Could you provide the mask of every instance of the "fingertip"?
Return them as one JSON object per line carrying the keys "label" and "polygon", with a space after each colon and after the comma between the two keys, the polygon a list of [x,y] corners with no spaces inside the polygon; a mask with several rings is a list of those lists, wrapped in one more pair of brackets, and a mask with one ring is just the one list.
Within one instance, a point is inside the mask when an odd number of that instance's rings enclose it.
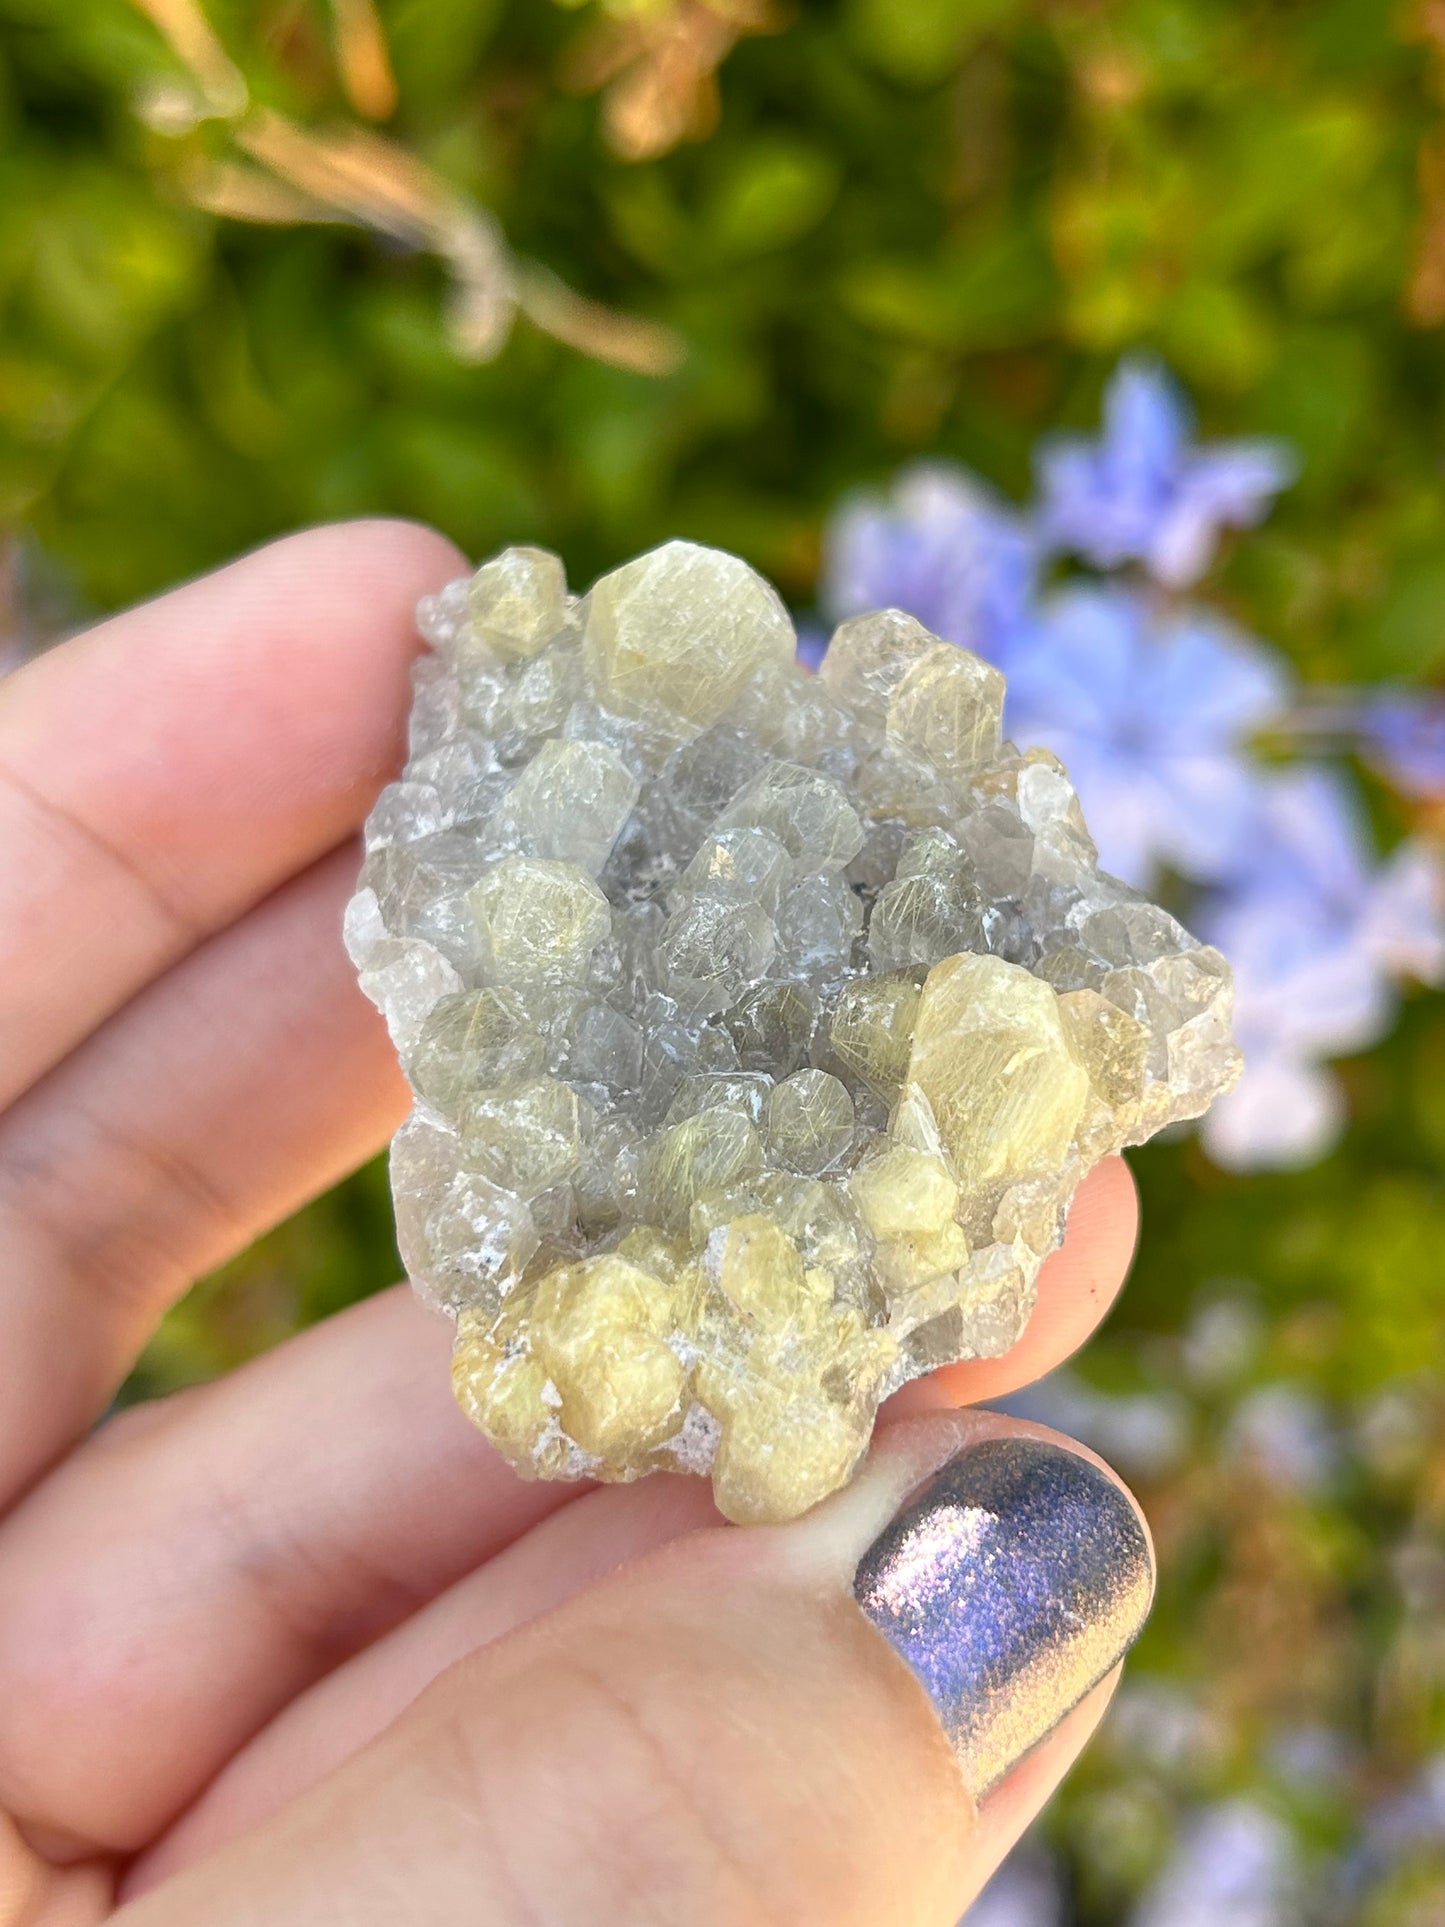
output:
{"label": "fingertip", "polygon": [[1123,1671],[1122,1663],[1104,1679],[1005,1777],[980,1806],[976,1831],[974,1868],[976,1884],[970,1905],[1051,1799],[1097,1731],[1107,1713]]}
{"label": "fingertip", "polygon": [[1127,1277],[1136,1247],[1140,1221],[1138,1191],[1132,1172],[1123,1158],[1113,1155],[1093,1167],[1081,1183],[1069,1211],[1064,1240],[1045,1260],[1040,1272],[1038,1305],[1029,1330],[1052,1346],[1054,1355],[1044,1369],[1053,1369],[1091,1337],[1113,1305]]}
{"label": "fingertip", "polygon": [[[1070,1214],[1066,1241],[1083,1236],[1098,1240],[1093,1252],[1111,1263],[1121,1279],[1131,1264],[1137,1241],[1140,1217],[1138,1188],[1130,1166],[1121,1155],[1106,1157],[1091,1169],[1081,1184]],[[1054,1263],[1063,1253],[1063,1248],[1045,1263]]]}
{"label": "fingertip", "polygon": [[930,1409],[944,1403],[971,1404],[1003,1397],[1056,1369],[1091,1338],[1114,1305],[1132,1262],[1139,1226],[1138,1193],[1132,1173],[1122,1157],[1102,1159],[1084,1178],[1072,1203],[1063,1244],[1045,1260],[1039,1274],[1035,1307],[1019,1340],[1001,1356],[943,1367],[898,1394],[904,1410]]}
{"label": "fingertip", "polygon": [[344,570],[355,580],[379,585],[389,596],[410,593],[411,598],[470,569],[468,559],[453,541],[428,524],[406,517],[377,516],[314,524],[275,539],[247,553],[228,566],[235,569],[267,568],[286,573],[332,578]]}

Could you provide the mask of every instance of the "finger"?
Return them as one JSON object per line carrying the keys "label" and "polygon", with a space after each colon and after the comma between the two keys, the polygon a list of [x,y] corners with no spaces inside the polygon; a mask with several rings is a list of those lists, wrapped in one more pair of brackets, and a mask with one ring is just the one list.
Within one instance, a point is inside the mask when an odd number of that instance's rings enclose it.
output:
{"label": "finger", "polygon": [[449,1392],[449,1327],[400,1288],[342,1314],[213,1385],[114,1420],[29,1497],[0,1531],[0,1807],[18,1815],[33,1834],[90,1848],[134,1850],[168,1821],[280,1705],[580,1490],[572,1485],[522,1483],[463,1417]]}
{"label": "finger", "polygon": [[[41,1831],[119,1849],[149,1838],[286,1702],[408,1606],[427,1597],[575,1493],[575,1487],[519,1484],[458,1416],[445,1368],[449,1331],[401,1290],[308,1334],[226,1380],[106,1429],[36,1493],[0,1539],[0,1799]],[[1063,1249],[1044,1268],[1034,1320],[1061,1334],[1079,1334],[1104,1295],[1132,1235],[1109,1227],[1132,1206],[1132,1186],[1098,1175],[1082,1189]],[[323,1757],[327,1732],[350,1732],[326,1700],[306,1744],[307,1758]],[[951,1384],[977,1366],[928,1380],[922,1403],[958,1402]],[[1059,1361],[1044,1347],[1032,1347],[1037,1372]],[[327,1423],[341,1386],[346,1410]],[[74,1660],[82,1626],[84,1666]]]}
{"label": "finger", "polygon": [[252,1828],[345,1763],[386,1729],[448,1666],[564,1603],[628,1563],[684,1534],[721,1523],[706,1481],[663,1474],[631,1486],[593,1489],[550,1514],[490,1561],[461,1578],[436,1600],[300,1694],[233,1758],[133,1870],[133,1891],[145,1890]]}
{"label": "finger", "polygon": [[58,1868],[48,1863],[8,1817],[0,1812],[0,1927],[96,1927],[111,1914],[115,1881],[113,1868],[98,1865]]}
{"label": "finger", "polygon": [[0,1500],[22,1487],[102,1411],[163,1311],[197,1277],[378,1149],[405,1111],[405,1088],[380,1021],[361,995],[339,939],[340,910],[355,876],[356,855],[345,849],[304,874],[145,990],[0,1120],[0,1238],[8,1259],[0,1284],[0,1348],[12,1381],[0,1409]]}
{"label": "finger", "polygon": [[1082,1181],[1069,1212],[1065,1243],[1046,1260],[1039,1275],[1037,1302],[1020,1340],[1003,1356],[946,1367],[932,1376],[955,1404],[970,1404],[997,1399],[1038,1380],[1064,1362],[1090,1338],[1109,1311],[1126,1278],[1136,1245],[1139,1218],[1137,1189],[1125,1160],[1111,1156],[1094,1167]]}
{"label": "finger", "polygon": [[375,520],[318,529],[285,539],[56,648],[7,679],[0,689],[0,886],[8,911],[0,926],[0,1105],[10,1102],[153,976],[347,835],[400,759],[415,600],[465,566],[449,542],[416,524]]}
{"label": "finger", "polygon": [[[636,1487],[596,1489],[533,1528],[487,1565],[467,1575],[433,1603],[296,1698],[228,1766],[131,1872],[131,1891],[145,1891],[259,1824],[372,1742],[439,1674],[471,1652],[538,1618],[645,1552],[719,1521],[703,1482],[664,1476]],[[1020,1790],[1033,1785],[1038,1769],[1031,1755],[1027,1772],[1009,1776],[986,1809],[1004,1853],[1037,1809]]]}
{"label": "finger", "polygon": [[1097,1731],[1110,1706],[1123,1670],[1119,1666],[1086,1696],[1044,1741],[1034,1748],[979,1807],[979,1829],[969,1906],[975,1899],[1039,1815]]}
{"label": "finger", "polygon": [[1113,1479],[1038,1431],[978,1415],[905,1422],[888,1433],[859,1484],[789,1528],[695,1532],[630,1565],[546,1616],[454,1664],[368,1748],[260,1827],[131,1904],[132,1927],[347,1919],[360,1927],[375,1923],[647,1921],[952,1924],[991,1870],[998,1841],[978,1816],[1028,1757],[1033,1781],[1008,1792],[1003,1832],[1046,1793],[1080,1736],[1063,1722],[1113,1671],[1146,1612],[1153,1578],[1145,1531]]}

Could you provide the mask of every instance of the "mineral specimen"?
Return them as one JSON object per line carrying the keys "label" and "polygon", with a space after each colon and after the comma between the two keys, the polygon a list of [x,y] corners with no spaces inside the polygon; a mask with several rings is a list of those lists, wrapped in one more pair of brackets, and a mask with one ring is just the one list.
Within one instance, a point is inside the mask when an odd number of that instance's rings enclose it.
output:
{"label": "mineral specimen", "polygon": [[1100,871],[1072,787],[1054,757],[1000,740],[1004,682],[995,668],[890,610],[842,624],[816,678],[795,665],[793,627],[773,588],[732,555],[674,541],[608,574],[578,601],[553,555],[516,547],[422,603],[409,763],[375,806],[346,935],[364,987],[385,1013],[417,1098],[391,1159],[401,1251],[419,1292],[457,1321],[454,1384],[464,1409],[523,1473],[626,1480],[660,1467],[711,1472],[720,1509],[739,1522],[790,1518],[846,1480],[864,1452],[880,1399],[933,1365],[1003,1352],[1019,1337],[1078,1179],[1097,1158],[1202,1111],[1237,1075],[1228,966],[1166,914]]}

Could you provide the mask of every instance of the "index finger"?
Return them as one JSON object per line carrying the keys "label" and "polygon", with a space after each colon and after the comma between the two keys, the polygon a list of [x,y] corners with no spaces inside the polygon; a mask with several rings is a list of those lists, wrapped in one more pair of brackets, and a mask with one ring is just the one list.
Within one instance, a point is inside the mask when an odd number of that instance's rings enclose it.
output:
{"label": "index finger", "polygon": [[379,520],[322,527],[286,538],[57,647],[0,684],[0,888],[8,913],[0,923],[0,1107],[9,1104],[156,975],[349,834],[401,757],[415,601],[465,566],[454,546],[419,524]]}

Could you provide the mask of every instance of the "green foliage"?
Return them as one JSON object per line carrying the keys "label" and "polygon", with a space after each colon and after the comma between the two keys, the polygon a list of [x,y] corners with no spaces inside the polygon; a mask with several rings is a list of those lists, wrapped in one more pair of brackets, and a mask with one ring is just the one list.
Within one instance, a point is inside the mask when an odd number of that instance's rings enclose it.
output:
{"label": "green foliage", "polygon": [[[1268,529],[1237,545],[1212,586],[1241,619],[1289,650],[1306,676],[1355,681],[1445,667],[1445,361],[1440,330],[1412,319],[1410,292],[1430,228],[1419,155],[1445,128],[1445,106],[1406,9],[1355,0],[799,0],[778,32],[740,42],[721,72],[722,123],[711,137],[638,165],[608,151],[596,102],[564,85],[570,51],[599,13],[514,0],[394,0],[382,5],[401,95],[391,134],[498,215],[512,245],[593,298],[670,323],[689,344],[685,363],[662,380],[605,367],[520,325],[495,364],[465,366],[448,345],[437,264],[340,225],[244,226],[196,207],[178,145],[134,110],[179,64],[126,0],[0,0],[0,523],[67,571],[81,605],[100,610],[149,593],[299,522],[385,510],[436,521],[474,554],[531,538],[562,549],[576,580],[674,532],[739,548],[807,603],[824,519],[842,494],[920,455],[957,457],[1019,494],[1040,431],[1093,421],[1103,377],[1124,348],[1155,347],[1192,387],[1210,434],[1283,433],[1301,450],[1303,475]],[[1088,1368],[1100,1386],[1185,1400],[1192,1430],[1188,1463],[1146,1488],[1166,1556],[1166,1586],[1142,1665],[1184,1681],[1217,1711],[1226,1737],[1189,1783],[1193,1794],[1272,1788],[1308,1839],[1346,1842],[1351,1812],[1445,1743],[1445,1656],[1421,1624],[1397,1555],[1440,1530],[1445,1453],[1439,1253],[1445,1240],[1445,1016],[1421,998],[1390,1045],[1349,1070],[1358,1124],[1326,1166],[1288,1179],[1224,1179],[1187,1143],[1139,1157],[1147,1232],[1133,1283]],[[381,1179],[373,1168],[200,1288],[169,1320],[132,1389],[150,1392],[203,1376],[384,1281],[395,1269]],[[1310,1386],[1347,1433],[1402,1387],[1415,1429],[1394,1459],[1361,1449],[1327,1491],[1296,1500],[1251,1484],[1230,1458],[1231,1401],[1276,1380]],[[1104,1745],[1059,1821],[1083,1920],[1114,1921],[1169,1846],[1176,1793]],[[319,5],[229,1],[211,16],[258,96],[316,127],[344,112]],[[1344,1796],[1314,1804],[1270,1778],[1270,1734],[1310,1719],[1335,1723],[1359,1764]],[[1197,1377],[1191,1326],[1219,1299],[1252,1307],[1263,1333],[1228,1389]],[[1403,1865],[1361,1921],[1435,1919],[1439,1866]]]}

